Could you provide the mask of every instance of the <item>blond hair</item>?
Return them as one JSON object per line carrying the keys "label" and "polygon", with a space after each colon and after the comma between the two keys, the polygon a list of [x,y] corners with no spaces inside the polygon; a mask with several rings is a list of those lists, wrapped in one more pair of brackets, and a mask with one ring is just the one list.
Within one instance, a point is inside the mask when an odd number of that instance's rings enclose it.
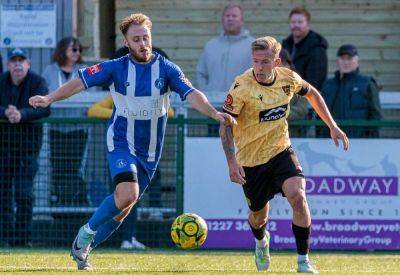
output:
{"label": "blond hair", "polygon": [[273,37],[269,36],[264,36],[266,37],[260,37],[255,40],[252,44],[252,52],[256,51],[257,50],[266,50],[270,49],[274,55],[279,55],[280,52],[282,47],[280,43]]}
{"label": "blond hair", "polygon": [[131,25],[142,25],[148,28],[149,28],[150,31],[152,27],[152,23],[148,16],[145,15],[141,13],[135,13],[137,14],[132,14],[128,16],[123,19],[119,26],[119,28],[123,35],[125,35]]}

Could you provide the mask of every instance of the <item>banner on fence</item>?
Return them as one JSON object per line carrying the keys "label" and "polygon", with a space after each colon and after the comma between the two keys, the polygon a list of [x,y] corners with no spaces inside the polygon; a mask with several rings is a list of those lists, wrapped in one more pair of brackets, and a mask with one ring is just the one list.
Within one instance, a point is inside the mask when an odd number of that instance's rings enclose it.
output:
{"label": "banner on fence", "polygon": [[[311,246],[318,249],[363,249],[396,250],[400,249],[400,204],[399,187],[400,155],[400,144],[398,140],[356,139],[351,140],[351,146],[348,152],[334,146],[330,139],[292,139],[292,143],[305,172],[307,184],[306,190],[313,220]],[[241,187],[229,181],[228,168],[219,138],[189,138],[185,139],[185,167],[184,212],[195,212],[206,219],[209,227],[209,235],[204,247],[213,248],[253,248],[254,242],[247,221],[248,209]],[[268,228],[271,233],[271,248],[295,248],[295,241],[291,231],[291,209],[285,198],[278,195],[271,201],[270,216]]]}

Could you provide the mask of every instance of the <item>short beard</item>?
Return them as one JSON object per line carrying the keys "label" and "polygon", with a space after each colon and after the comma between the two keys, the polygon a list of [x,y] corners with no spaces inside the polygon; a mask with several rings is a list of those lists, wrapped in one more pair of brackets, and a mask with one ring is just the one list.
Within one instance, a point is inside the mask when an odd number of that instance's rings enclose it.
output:
{"label": "short beard", "polygon": [[133,58],[139,62],[147,62],[151,59],[152,55],[151,53],[147,59],[142,57],[142,56],[137,55],[130,47],[129,50],[129,51]]}

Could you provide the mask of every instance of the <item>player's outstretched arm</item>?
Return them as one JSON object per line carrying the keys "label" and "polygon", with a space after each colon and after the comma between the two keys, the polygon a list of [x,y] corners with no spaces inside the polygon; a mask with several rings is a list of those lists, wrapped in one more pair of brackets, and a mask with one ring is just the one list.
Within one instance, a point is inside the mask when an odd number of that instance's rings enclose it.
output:
{"label": "player's outstretched arm", "polygon": [[51,103],[65,99],[85,89],[85,87],[80,77],[75,79],[71,80],[66,83],[60,87],[55,91],[45,96],[34,96],[29,99],[29,104],[35,108],[40,107],[40,108],[44,108],[50,105]]}
{"label": "player's outstretched arm", "polygon": [[230,115],[225,113],[219,112],[210,104],[206,96],[201,92],[197,90],[192,91],[187,97],[188,100],[191,104],[193,108],[194,108],[203,114],[216,120],[224,124],[231,125],[236,124],[236,120],[231,116]]}
{"label": "player's outstretched arm", "polygon": [[339,140],[341,140],[343,144],[343,148],[347,151],[349,147],[349,141],[345,133],[339,128],[334,120],[331,115],[327,106],[326,105],[324,100],[318,91],[314,87],[310,85],[309,90],[305,96],[311,105],[317,113],[329,128],[331,137],[333,140],[336,146],[339,146]]}
{"label": "player's outstretched arm", "polygon": [[245,174],[243,168],[237,162],[235,154],[235,149],[233,137],[232,127],[229,125],[221,124],[219,132],[220,132],[220,136],[223,147],[227,160],[229,168],[229,173],[231,181],[238,183],[242,185],[245,184]]}

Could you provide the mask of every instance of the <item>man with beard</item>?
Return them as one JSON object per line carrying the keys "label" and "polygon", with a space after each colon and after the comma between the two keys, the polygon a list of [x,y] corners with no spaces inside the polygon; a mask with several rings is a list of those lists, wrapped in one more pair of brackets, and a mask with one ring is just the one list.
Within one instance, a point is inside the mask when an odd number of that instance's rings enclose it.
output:
{"label": "man with beard", "polygon": [[[37,170],[37,158],[41,145],[42,125],[38,123],[26,123],[50,115],[50,108],[35,110],[27,103],[30,97],[36,95],[46,95],[48,91],[44,78],[30,71],[30,62],[24,50],[16,48],[9,51],[7,66],[8,71],[0,76],[0,119],[7,121],[0,124],[0,238],[1,246],[13,245],[18,246],[30,246],[31,238],[33,195],[33,180]],[[16,210],[14,223],[14,210],[13,201],[15,201]]]}
{"label": "man with beard", "polygon": [[219,112],[210,104],[202,92],[196,90],[185,76],[178,66],[156,53],[152,51],[152,39],[151,34],[152,22],[145,14],[132,14],[121,21],[120,29],[124,37],[124,44],[130,49],[130,54],[117,59],[104,62],[85,69],[80,70],[80,77],[67,83],[48,96],[38,96],[30,99],[30,104],[35,107],[46,107],[53,102],[64,99],[86,88],[94,86],[108,86],[112,84],[111,93],[114,104],[114,110],[107,131],[108,160],[111,174],[115,188],[115,192],[106,197],[96,211],[85,225],[81,227],[72,245],[71,255],[78,265],[78,269],[90,269],[88,258],[90,251],[100,243],[107,239],[119,226],[145,190],[153,176],[160,158],[166,124],[170,93],[168,87],[180,95],[182,100],[188,99],[192,106],[200,112],[224,124],[232,124],[236,122],[230,115]]}
{"label": "man with beard", "polygon": [[328,69],[327,54],[328,43],[324,37],[310,29],[310,24],[311,16],[308,10],[301,7],[297,7],[292,10],[289,15],[290,23],[290,29],[292,34],[285,39],[282,44],[283,48],[287,50],[290,54],[297,73],[306,81],[319,90],[321,89],[326,78]]}

